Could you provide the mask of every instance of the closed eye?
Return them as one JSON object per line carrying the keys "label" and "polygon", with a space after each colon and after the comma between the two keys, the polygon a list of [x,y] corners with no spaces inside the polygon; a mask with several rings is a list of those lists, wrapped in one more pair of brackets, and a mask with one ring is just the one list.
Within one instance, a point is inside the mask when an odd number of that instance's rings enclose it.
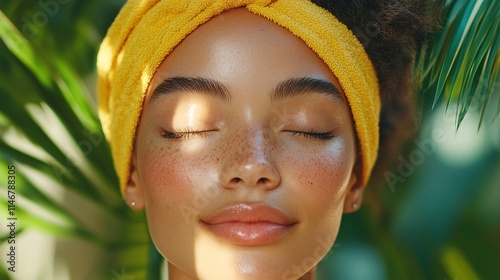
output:
{"label": "closed eye", "polygon": [[289,131],[292,135],[296,135],[311,139],[325,140],[329,140],[334,138],[336,136],[331,133],[328,132],[324,133],[311,131],[307,132],[299,131]]}
{"label": "closed eye", "polygon": [[197,131],[187,128],[181,131],[173,130],[169,130],[171,131],[164,130],[161,132],[161,136],[168,139],[188,139],[194,137],[202,137],[206,136],[207,133],[214,131],[215,130],[203,130]]}

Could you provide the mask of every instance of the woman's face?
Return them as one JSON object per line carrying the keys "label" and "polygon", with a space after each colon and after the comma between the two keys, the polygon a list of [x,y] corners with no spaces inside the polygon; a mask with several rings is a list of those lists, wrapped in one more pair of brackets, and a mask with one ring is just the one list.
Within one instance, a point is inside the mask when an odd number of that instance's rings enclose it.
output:
{"label": "woman's face", "polygon": [[350,211],[353,203],[360,203],[362,188],[356,184],[356,144],[350,111],[338,81],[321,59],[302,41],[283,28],[244,9],[235,9],[215,17],[189,35],[160,65],[150,84],[137,133],[131,177],[126,192],[127,201],[136,203],[136,210],[145,207],[151,236],[158,250],[168,259],[171,279],[296,279],[312,270],[332,245],[337,235],[342,213]]}

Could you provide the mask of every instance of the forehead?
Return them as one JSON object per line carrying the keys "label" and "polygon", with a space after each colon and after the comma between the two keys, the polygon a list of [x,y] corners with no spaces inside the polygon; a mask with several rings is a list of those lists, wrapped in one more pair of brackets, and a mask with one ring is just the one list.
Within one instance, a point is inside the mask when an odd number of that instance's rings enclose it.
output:
{"label": "forehead", "polygon": [[214,17],[187,36],[165,59],[158,69],[153,78],[152,85],[157,84],[171,77],[182,76],[210,78],[221,82],[231,87],[236,83],[248,83],[253,87],[258,87],[256,81],[276,83],[289,78],[307,76],[329,80],[338,85],[334,76],[326,64],[299,38],[286,29],[265,18],[254,14],[244,8],[240,8],[224,12]]}

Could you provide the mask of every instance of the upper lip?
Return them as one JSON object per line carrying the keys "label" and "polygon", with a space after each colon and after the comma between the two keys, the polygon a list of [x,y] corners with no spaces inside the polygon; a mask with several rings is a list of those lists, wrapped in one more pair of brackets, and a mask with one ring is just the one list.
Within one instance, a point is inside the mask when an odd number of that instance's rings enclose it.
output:
{"label": "upper lip", "polygon": [[207,216],[201,219],[202,222],[212,225],[237,222],[244,223],[270,223],[289,226],[297,223],[297,220],[293,218],[278,208],[265,203],[253,204],[239,203],[237,204],[229,205],[216,210]]}

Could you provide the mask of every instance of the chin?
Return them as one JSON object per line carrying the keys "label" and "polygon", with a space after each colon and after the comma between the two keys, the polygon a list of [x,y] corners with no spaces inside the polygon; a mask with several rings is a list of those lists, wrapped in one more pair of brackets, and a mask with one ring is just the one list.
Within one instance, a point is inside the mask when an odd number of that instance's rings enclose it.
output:
{"label": "chin", "polygon": [[298,279],[314,269],[319,261],[323,258],[328,251],[331,243],[327,241],[323,242],[319,242],[315,239],[313,243],[307,241],[303,242],[292,238],[283,240],[284,241],[262,246],[243,246],[225,243],[213,238],[210,235],[205,238],[200,238],[197,243],[195,255],[196,261],[196,278],[205,280],[236,279],[243,279],[247,280],[260,279]]}

